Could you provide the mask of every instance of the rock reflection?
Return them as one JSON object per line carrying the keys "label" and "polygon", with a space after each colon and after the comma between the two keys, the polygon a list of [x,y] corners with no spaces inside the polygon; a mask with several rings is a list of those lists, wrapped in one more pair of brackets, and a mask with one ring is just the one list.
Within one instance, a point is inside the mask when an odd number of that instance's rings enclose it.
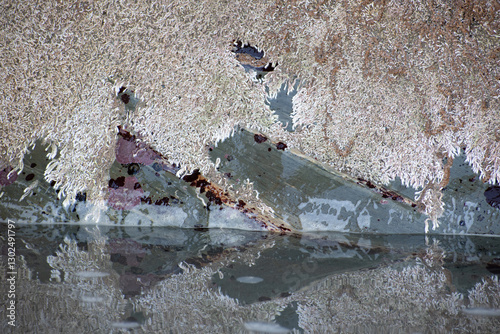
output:
{"label": "rock reflection", "polygon": [[[51,269],[37,267],[51,243],[35,243],[20,231],[19,238],[32,245],[30,249],[20,250],[17,289],[18,332],[109,332],[158,333],[162,332],[193,333],[305,332],[310,333],[336,332],[351,333],[376,332],[445,332],[464,333],[493,330],[500,327],[500,284],[497,276],[492,276],[485,266],[500,255],[500,245],[496,239],[481,239],[452,237],[426,241],[424,236],[373,236],[321,234],[286,236],[240,231],[225,231],[233,236],[229,245],[222,244],[220,236],[211,239],[214,231],[203,232],[190,230],[145,229],[134,231],[130,228],[106,232],[107,237],[98,229],[78,233],[60,240],[56,253],[45,258]],[[458,271],[460,266],[474,268],[474,279],[464,285],[465,271]],[[132,294],[124,282],[124,277],[133,277],[138,283],[136,293]],[[47,269],[55,279],[42,282],[36,276]],[[283,279],[287,271],[298,281],[289,284]],[[2,324],[1,332],[8,332],[7,325]],[[5,280],[6,270],[2,267],[1,278]],[[146,282],[148,275],[155,278]],[[246,287],[248,295],[241,294]],[[36,261],[31,254],[38,254]]]}

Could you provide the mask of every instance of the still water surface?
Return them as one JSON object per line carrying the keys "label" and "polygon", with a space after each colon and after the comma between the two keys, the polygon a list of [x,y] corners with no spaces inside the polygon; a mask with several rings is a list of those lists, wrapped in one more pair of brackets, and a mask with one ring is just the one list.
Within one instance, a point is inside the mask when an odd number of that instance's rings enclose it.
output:
{"label": "still water surface", "polygon": [[[224,229],[188,229],[157,227],[94,227],[74,225],[38,225],[16,224],[16,327],[9,326],[5,306],[0,311],[3,333],[52,333],[73,332],[116,333],[244,333],[409,332],[471,332],[496,333],[500,327],[500,286],[498,280],[500,272],[500,238],[468,236],[380,235],[345,234],[328,232],[286,235]],[[2,238],[2,282],[7,279],[8,242]],[[2,285],[1,298],[7,301],[7,285]],[[7,236],[7,224],[1,224],[2,236]]]}

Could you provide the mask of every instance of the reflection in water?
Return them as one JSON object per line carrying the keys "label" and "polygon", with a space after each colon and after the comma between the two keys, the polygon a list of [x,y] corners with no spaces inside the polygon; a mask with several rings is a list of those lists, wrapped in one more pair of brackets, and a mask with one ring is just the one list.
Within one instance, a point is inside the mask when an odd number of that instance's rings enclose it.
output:
{"label": "reflection in water", "polygon": [[[500,284],[495,273],[500,255],[500,243],[496,238],[452,237],[443,236],[425,240],[426,236],[368,236],[324,233],[295,236],[282,236],[258,232],[215,230],[201,231],[158,228],[109,228],[92,229],[70,226],[33,227],[19,225],[17,232],[18,253],[17,308],[17,332],[169,333],[252,333],[401,332],[491,332],[500,327]],[[5,308],[1,308],[2,333],[12,332],[5,320]],[[1,279],[6,280],[7,272],[4,264],[1,270]],[[5,264],[6,255],[2,244],[2,258]],[[2,284],[2,297],[6,288]]]}

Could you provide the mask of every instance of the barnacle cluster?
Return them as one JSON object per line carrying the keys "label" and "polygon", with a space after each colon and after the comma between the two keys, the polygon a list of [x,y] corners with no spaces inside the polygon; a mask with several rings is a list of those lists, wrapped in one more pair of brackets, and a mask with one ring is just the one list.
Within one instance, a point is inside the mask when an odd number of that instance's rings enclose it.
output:
{"label": "barnacle cluster", "polygon": [[[212,167],[205,148],[230,136],[237,125],[260,131],[316,159],[353,176],[385,184],[398,177],[408,186],[421,190],[419,199],[423,211],[435,222],[442,212],[441,192],[449,176],[449,163],[464,147],[469,163],[485,182],[500,182],[500,119],[499,115],[500,77],[500,12],[497,1],[362,1],[204,1],[143,1],[117,2],[55,1],[5,2],[1,4],[0,27],[0,169],[11,167],[22,170],[22,158],[34,141],[41,138],[58,149],[44,176],[72,200],[79,191],[86,190],[90,201],[104,200],[109,167],[114,159],[117,125],[121,124],[141,134],[142,139],[172,162],[181,165],[180,174],[199,168],[204,174]],[[245,72],[232,51],[235,43],[253,45],[264,51],[274,70],[257,82]],[[292,88],[297,79],[299,84],[293,100],[293,132],[288,132],[265,103],[266,96],[276,94],[285,81]],[[139,101],[132,112],[122,106],[129,99],[117,98],[123,87],[133,92]]]}

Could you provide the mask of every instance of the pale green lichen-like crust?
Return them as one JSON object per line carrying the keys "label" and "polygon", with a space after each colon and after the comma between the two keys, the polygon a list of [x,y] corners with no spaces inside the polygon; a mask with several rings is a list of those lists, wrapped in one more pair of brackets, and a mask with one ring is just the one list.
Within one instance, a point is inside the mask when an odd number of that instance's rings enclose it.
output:
{"label": "pale green lichen-like crust", "polygon": [[[92,200],[104,200],[108,169],[114,159],[117,125],[125,119],[116,103],[116,93],[121,86],[133,89],[141,101],[136,111],[127,118],[131,126],[152,146],[172,162],[181,164],[183,173],[198,167],[205,173],[211,168],[205,146],[227,138],[237,125],[259,130],[319,160],[347,173],[385,184],[397,177],[406,185],[422,189],[419,200],[424,210],[435,223],[442,212],[441,189],[446,185],[449,172],[447,162],[465,146],[468,161],[483,180],[491,183],[500,182],[500,50],[498,2],[485,0],[458,4],[454,1],[389,2],[349,1],[207,1],[57,2],[2,2],[0,18],[0,89],[3,95],[0,101],[0,167],[11,165],[20,169],[23,154],[34,140],[42,138],[59,148],[59,156],[54,158],[46,173],[46,180],[52,180],[70,197],[85,189]],[[300,87],[294,99],[293,125],[297,131],[287,134],[265,104],[265,84],[274,95],[285,81],[292,81],[300,79]],[[261,83],[252,81],[231,53],[233,40],[248,43],[264,50],[267,58],[277,66]]]}

